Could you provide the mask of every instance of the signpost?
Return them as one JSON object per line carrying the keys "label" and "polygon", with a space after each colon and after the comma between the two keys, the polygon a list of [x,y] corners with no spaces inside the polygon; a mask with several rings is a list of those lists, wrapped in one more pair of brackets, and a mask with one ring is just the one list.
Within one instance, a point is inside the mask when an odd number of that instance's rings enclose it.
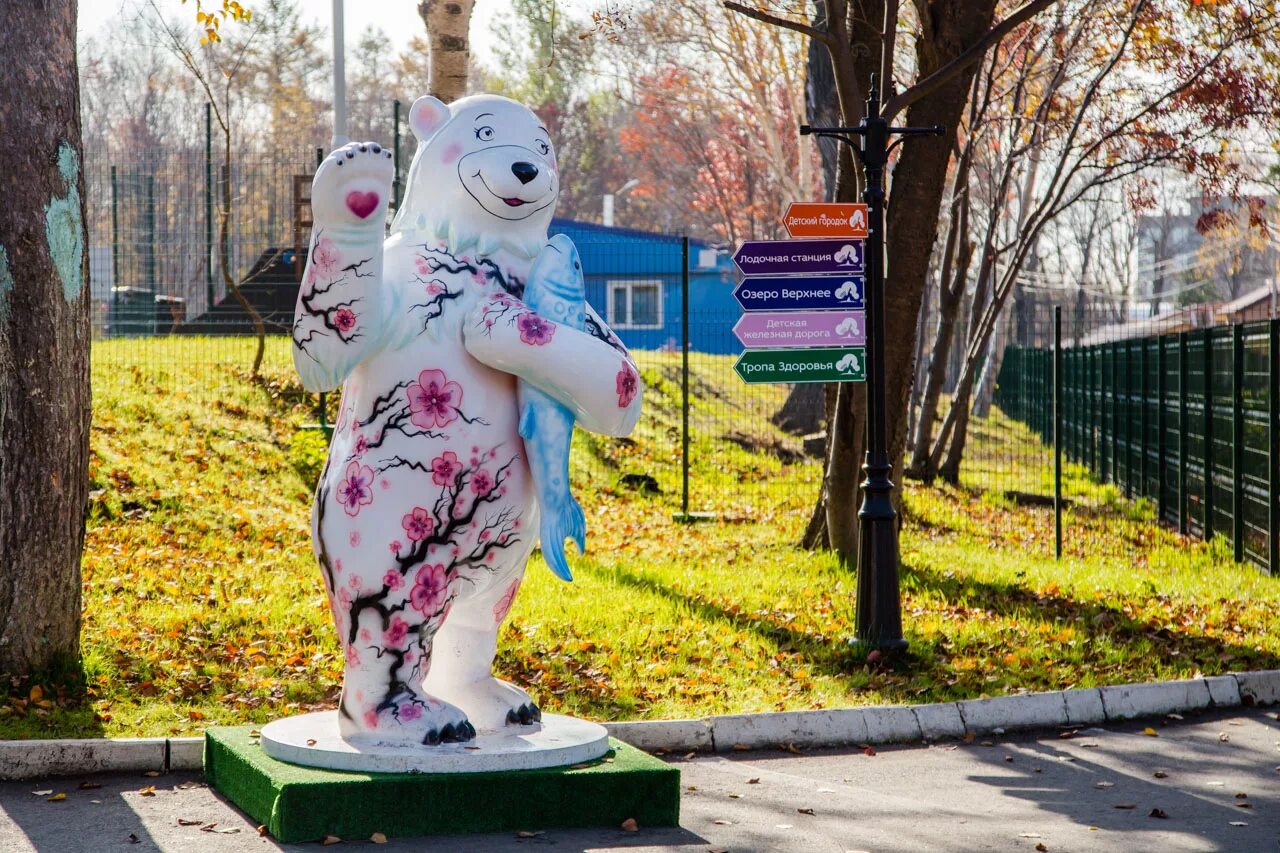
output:
{"label": "signpost", "polygon": [[784,241],[745,241],[732,258],[745,276],[767,275],[831,274],[836,275],[863,273],[863,240],[847,239],[788,240]]}
{"label": "signpost", "polygon": [[864,203],[826,203],[792,202],[784,216],[784,225],[792,238],[820,237],[825,238],[850,238],[865,239],[868,235],[868,210]]}
{"label": "signpost", "polygon": [[816,277],[746,277],[733,291],[734,296],[745,311],[830,310],[862,309],[864,305],[864,279],[861,275]]}
{"label": "signpost", "polygon": [[865,347],[764,350],[750,350],[742,354],[734,364],[735,371],[747,384],[776,383],[802,383],[865,382]]}
{"label": "signpost", "polygon": [[[900,653],[908,647],[902,633],[899,582],[899,559],[896,516],[892,501],[891,461],[888,450],[884,353],[884,174],[892,135],[942,135],[943,127],[891,127],[882,114],[876,76],[872,74],[864,117],[856,127],[815,128],[802,124],[800,134],[828,137],[850,146],[858,156],[865,174],[863,198],[867,206],[866,282],[867,286],[868,340],[867,448],[864,465],[863,500],[859,512],[859,546],[855,630],[857,642],[865,647]],[[861,137],[860,147],[854,144],[852,136]]]}
{"label": "signpost", "polygon": [[749,349],[767,347],[795,347],[864,345],[865,341],[864,313],[860,311],[798,311],[791,312],[749,313],[740,318],[733,328],[734,333],[742,344]]}

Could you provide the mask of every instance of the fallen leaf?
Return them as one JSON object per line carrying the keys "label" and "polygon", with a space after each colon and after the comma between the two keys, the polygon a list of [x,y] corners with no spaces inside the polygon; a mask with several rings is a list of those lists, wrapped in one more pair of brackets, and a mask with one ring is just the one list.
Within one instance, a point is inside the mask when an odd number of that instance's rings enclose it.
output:
{"label": "fallen leaf", "polygon": [[869,756],[867,757],[874,756],[877,754],[874,748],[868,745],[864,750],[864,755]]}
{"label": "fallen leaf", "polygon": [[1155,729],[1151,727],[1147,727],[1143,729],[1142,735],[1143,734],[1150,737],[1159,737],[1159,733]]}
{"label": "fallen leaf", "polygon": [[256,830],[259,836],[266,837],[268,834],[268,827],[264,824],[257,826]]}
{"label": "fallen leaf", "polygon": [[728,797],[734,799],[738,799],[742,798],[742,795],[738,793],[730,793],[729,792]]}
{"label": "fallen leaf", "polygon": [[128,837],[130,844],[136,844],[140,843],[140,840],[136,833],[130,833]]}
{"label": "fallen leaf", "polygon": [[1160,779],[1167,778],[1168,773],[1162,770],[1158,770],[1153,773],[1154,778],[1158,778]]}
{"label": "fallen leaf", "polygon": [[191,820],[180,818],[177,819],[177,824],[181,826],[195,826],[202,825],[204,822],[201,820]]}
{"label": "fallen leaf", "polygon": [[1252,804],[1247,802],[1238,802],[1234,805],[1239,808],[1250,809],[1252,808]]}
{"label": "fallen leaf", "polygon": [[797,811],[799,813],[809,815],[811,816],[815,815],[815,810],[812,808],[798,808]]}
{"label": "fallen leaf", "polygon": [[1047,846],[1042,842],[1036,845],[1034,849],[1043,853],[1048,850]]}
{"label": "fallen leaf", "polygon": [[1247,793],[1242,792],[1238,792],[1234,795],[1236,799],[1247,799],[1248,796]]}
{"label": "fallen leaf", "polygon": [[713,820],[713,824],[718,825],[726,826],[733,825],[731,821],[720,819]]}
{"label": "fallen leaf", "polygon": [[1014,757],[1011,755],[1005,755],[1004,757],[1004,761],[1010,763],[1014,762]]}
{"label": "fallen leaf", "polygon": [[155,796],[156,792],[156,787],[153,785],[140,789],[138,793],[145,797],[151,796]]}
{"label": "fallen leaf", "polygon": [[1153,817],[1157,818],[1164,819],[1168,817],[1167,813],[1163,810],[1159,808],[1153,808],[1149,814],[1149,817]]}
{"label": "fallen leaf", "polygon": [[317,742],[315,738],[310,738],[306,740],[306,745],[310,747],[310,746],[314,746]]}
{"label": "fallen leaf", "polygon": [[1137,803],[1123,803],[1121,804],[1117,804],[1113,807],[1117,809],[1128,810],[1136,809]]}
{"label": "fallen leaf", "polygon": [[516,838],[530,839],[545,835],[544,831],[516,831]]}
{"label": "fallen leaf", "polygon": [[101,783],[89,781],[83,781],[77,786],[81,790],[85,790],[98,789],[102,787]]}
{"label": "fallen leaf", "polygon": [[370,836],[370,841],[375,844],[385,844],[389,842],[386,835],[380,832],[375,832]]}
{"label": "fallen leaf", "polygon": [[748,745],[741,743],[735,743],[732,748],[735,751],[747,751],[751,749]]}
{"label": "fallen leaf", "polygon": [[52,802],[58,802],[66,800],[67,794],[59,792],[49,797],[47,797],[47,801]]}
{"label": "fallen leaf", "polygon": [[1064,731],[1060,732],[1058,736],[1062,739],[1067,739],[1073,737],[1078,731],[1078,729],[1071,729],[1073,730]]}
{"label": "fallen leaf", "polygon": [[1214,787],[1221,787],[1225,786],[1225,783],[1221,781],[1210,781],[1205,784]]}
{"label": "fallen leaf", "polygon": [[975,736],[974,732],[967,730],[963,738],[963,742],[967,744],[971,744],[975,741]]}
{"label": "fallen leaf", "polygon": [[747,780],[747,784],[760,784],[760,778],[758,777]]}
{"label": "fallen leaf", "polygon": [[325,835],[322,840],[322,845],[325,846],[341,843],[341,839],[339,837],[332,835]]}
{"label": "fallen leaf", "polygon": [[1230,742],[1230,735],[1225,732],[1221,732],[1218,736],[1218,740],[1223,743]]}
{"label": "fallen leaf", "polygon": [[1106,789],[1114,787],[1114,783],[1110,782],[1104,781],[1096,783],[1094,787],[1100,789]]}
{"label": "fallen leaf", "polygon": [[628,832],[635,832],[639,829],[637,821],[633,818],[628,818],[622,822],[621,827],[622,830]]}
{"label": "fallen leaf", "polygon": [[1181,715],[1176,713],[1170,713],[1166,715],[1167,718],[1179,721],[1183,720],[1185,718]]}
{"label": "fallen leaf", "polygon": [[161,771],[151,770],[147,771],[142,774],[146,777],[153,778],[161,776]]}
{"label": "fallen leaf", "polygon": [[683,756],[683,759],[686,760],[692,759],[696,756],[696,752],[690,752]]}
{"label": "fallen leaf", "polygon": [[1241,827],[1250,825],[1244,821],[1230,821],[1229,825],[1237,827]]}

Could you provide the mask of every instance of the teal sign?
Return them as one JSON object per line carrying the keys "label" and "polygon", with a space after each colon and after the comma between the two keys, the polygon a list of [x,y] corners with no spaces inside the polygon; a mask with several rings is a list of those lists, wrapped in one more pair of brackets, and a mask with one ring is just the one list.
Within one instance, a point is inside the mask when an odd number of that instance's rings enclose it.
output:
{"label": "teal sign", "polygon": [[750,350],[742,354],[734,364],[735,371],[747,384],[787,383],[864,382],[866,377],[865,346],[827,348]]}

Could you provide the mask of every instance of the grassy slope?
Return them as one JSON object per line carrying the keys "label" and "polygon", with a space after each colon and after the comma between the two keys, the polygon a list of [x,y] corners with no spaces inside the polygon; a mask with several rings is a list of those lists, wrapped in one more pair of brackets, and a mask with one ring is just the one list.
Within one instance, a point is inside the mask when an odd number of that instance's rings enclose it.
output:
{"label": "grassy slope", "polygon": [[[1129,505],[1069,468],[1068,560],[1052,561],[1052,513],[1046,508],[1015,507],[976,489],[983,484],[1043,492],[1045,467],[1007,462],[1045,458],[1026,429],[996,418],[975,435],[975,478],[962,489],[910,487],[903,543],[905,623],[913,655],[894,672],[870,671],[849,652],[855,579],[827,556],[794,549],[820,474],[813,462],[789,465],[718,438],[750,422],[761,440],[779,440],[766,419],[783,397],[781,388],[757,388],[748,393],[719,357],[694,358],[693,508],[720,512],[723,522],[680,527],[669,520],[680,488],[678,357],[645,353],[646,413],[633,442],[581,436],[574,477],[590,519],[589,556],[575,564],[576,583],[561,584],[535,560],[502,641],[499,667],[549,708],[596,718],[688,717],[712,713],[936,700],[1280,665],[1280,639],[1268,631],[1280,594],[1280,582],[1231,561],[1222,547],[1187,541],[1152,524],[1150,507]],[[256,722],[333,702],[341,676],[338,649],[308,542],[308,506],[306,438],[295,427],[312,419],[293,379],[282,340],[271,342],[266,387],[250,385],[230,366],[248,363],[243,342],[209,341],[191,358],[192,341],[120,342],[96,345],[91,518],[84,566],[86,703],[53,688],[0,706],[0,737],[190,734],[211,723]],[[646,497],[616,486],[619,472],[653,474],[664,494]],[[226,366],[192,369],[217,357]]]}

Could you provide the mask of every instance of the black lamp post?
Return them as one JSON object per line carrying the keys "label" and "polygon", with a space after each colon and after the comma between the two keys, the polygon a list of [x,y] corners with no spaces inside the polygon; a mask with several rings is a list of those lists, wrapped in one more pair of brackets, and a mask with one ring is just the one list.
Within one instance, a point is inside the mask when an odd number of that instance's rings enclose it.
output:
{"label": "black lamp post", "polygon": [[[862,197],[868,208],[868,235],[865,248],[868,384],[867,447],[864,465],[863,501],[859,510],[859,555],[855,629],[857,642],[868,648],[901,653],[908,645],[902,634],[899,582],[899,557],[896,515],[892,501],[891,463],[888,452],[885,406],[884,323],[884,169],[891,149],[902,141],[889,142],[890,135],[941,135],[945,130],[939,126],[924,128],[891,127],[880,112],[877,76],[873,74],[866,104],[866,115],[857,127],[817,128],[802,124],[800,134],[832,137],[852,146],[864,169],[865,185]],[[861,146],[854,146],[850,136],[861,136]]]}

